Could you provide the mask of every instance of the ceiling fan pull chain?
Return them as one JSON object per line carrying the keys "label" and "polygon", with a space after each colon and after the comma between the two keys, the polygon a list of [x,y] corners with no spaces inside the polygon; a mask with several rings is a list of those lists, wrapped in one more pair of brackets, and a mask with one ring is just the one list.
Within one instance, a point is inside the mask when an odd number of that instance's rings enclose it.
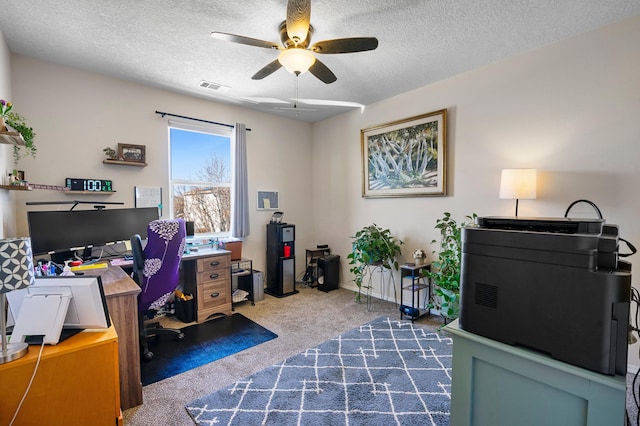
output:
{"label": "ceiling fan pull chain", "polygon": [[294,104],[294,108],[296,111],[296,116],[298,116],[297,104],[299,96],[298,97],[298,93],[299,81],[298,83],[299,76],[297,75],[294,76],[295,81],[294,86],[295,84],[295,93]]}

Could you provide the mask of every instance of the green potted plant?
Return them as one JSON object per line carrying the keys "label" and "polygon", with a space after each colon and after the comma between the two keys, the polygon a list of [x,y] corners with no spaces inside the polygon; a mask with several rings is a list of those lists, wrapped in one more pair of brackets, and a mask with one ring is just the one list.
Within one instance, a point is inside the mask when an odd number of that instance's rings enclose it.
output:
{"label": "green potted plant", "polygon": [[462,227],[472,225],[477,216],[474,212],[471,216],[466,216],[467,222],[459,224],[452,218],[450,212],[445,212],[442,218],[437,219],[435,227],[440,233],[440,241],[432,240],[431,244],[439,244],[439,250],[432,253],[438,257],[431,264],[431,270],[425,273],[434,285],[433,292],[434,297],[430,303],[430,307],[435,307],[444,318],[446,323],[458,317],[460,306],[460,283],[461,261],[461,235]]}
{"label": "green potted plant", "polygon": [[392,236],[390,230],[379,227],[375,224],[366,226],[357,232],[352,238],[352,248],[351,253],[347,255],[350,265],[350,272],[355,276],[354,280],[359,292],[356,296],[356,302],[360,301],[361,290],[363,286],[363,280],[369,266],[374,265],[390,270],[393,269],[398,270],[399,265],[396,259],[401,253],[401,249],[402,241]]}
{"label": "green potted plant", "polygon": [[103,149],[104,154],[106,155],[108,160],[115,160],[117,159],[117,155],[116,151],[112,148],[111,147],[107,147]]}
{"label": "green potted plant", "polygon": [[[24,146],[14,145],[13,152],[14,165],[17,166],[18,161],[23,157],[29,155],[35,158],[37,151],[34,141],[35,133],[32,128],[27,125],[23,116],[12,111],[13,104],[0,98],[0,131],[13,130],[20,133],[25,142]],[[24,153],[22,150],[24,147]]]}

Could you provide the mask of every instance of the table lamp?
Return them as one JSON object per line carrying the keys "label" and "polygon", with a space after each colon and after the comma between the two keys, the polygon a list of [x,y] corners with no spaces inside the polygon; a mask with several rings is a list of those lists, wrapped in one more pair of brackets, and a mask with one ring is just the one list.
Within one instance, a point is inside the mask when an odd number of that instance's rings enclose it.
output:
{"label": "table lamp", "polygon": [[515,216],[518,217],[518,203],[519,199],[536,199],[536,183],[537,174],[536,169],[502,169],[499,197],[501,199],[516,199]]}
{"label": "table lamp", "polygon": [[13,343],[7,343],[6,322],[7,309],[6,306],[6,293],[27,287],[35,283],[32,253],[30,238],[0,239],[0,318],[1,340],[0,365],[17,359],[25,355],[28,349],[28,344],[23,342]]}

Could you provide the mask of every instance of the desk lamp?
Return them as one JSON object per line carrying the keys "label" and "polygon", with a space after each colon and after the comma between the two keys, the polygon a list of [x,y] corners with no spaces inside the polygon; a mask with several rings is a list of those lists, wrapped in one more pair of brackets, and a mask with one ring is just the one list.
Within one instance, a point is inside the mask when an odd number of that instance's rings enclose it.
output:
{"label": "desk lamp", "polygon": [[0,240],[0,317],[1,341],[0,364],[8,363],[25,355],[28,349],[28,344],[23,342],[11,343],[7,343],[6,322],[6,317],[7,313],[6,306],[6,293],[27,287],[35,283],[32,253],[30,238],[15,238]]}
{"label": "desk lamp", "polygon": [[518,217],[518,203],[519,199],[536,199],[536,178],[537,176],[536,169],[502,169],[499,197],[501,199],[516,199],[515,216]]}

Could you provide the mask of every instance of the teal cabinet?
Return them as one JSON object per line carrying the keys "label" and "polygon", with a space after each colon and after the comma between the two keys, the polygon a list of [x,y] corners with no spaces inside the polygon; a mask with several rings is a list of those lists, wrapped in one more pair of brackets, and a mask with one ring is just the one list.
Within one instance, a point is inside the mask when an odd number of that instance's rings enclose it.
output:
{"label": "teal cabinet", "polygon": [[626,381],[624,376],[609,376],[587,370],[556,360],[545,354],[517,346],[512,346],[461,330],[457,320],[444,327],[446,331],[452,334],[453,342],[451,405],[451,426],[516,425],[624,425]]}

